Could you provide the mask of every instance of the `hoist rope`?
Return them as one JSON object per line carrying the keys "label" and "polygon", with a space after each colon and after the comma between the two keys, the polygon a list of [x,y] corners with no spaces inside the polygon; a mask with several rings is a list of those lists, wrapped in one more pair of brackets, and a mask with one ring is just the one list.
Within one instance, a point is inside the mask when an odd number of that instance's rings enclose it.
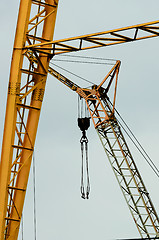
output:
{"label": "hoist rope", "polygon": [[83,116],[83,101],[82,99],[81,106],[81,119]]}
{"label": "hoist rope", "polygon": [[89,174],[88,160],[88,141],[86,145],[85,143],[86,160],[86,165],[87,179],[87,185],[86,198],[88,199],[89,198],[90,188]]}
{"label": "hoist rope", "polygon": [[36,213],[36,176],[35,172],[36,174],[35,167],[35,156],[33,151],[33,187],[34,201],[34,208],[33,206],[34,210],[34,239],[36,240],[37,238],[37,233],[36,228],[37,228]]}
{"label": "hoist rope", "polygon": [[[82,96],[78,95],[77,94],[78,100],[78,118],[80,118],[84,117],[89,118],[90,117],[88,108],[86,103],[84,99],[80,97]],[[81,99],[81,103],[80,105],[80,101]]]}
{"label": "hoist rope", "polygon": [[[82,136],[80,140],[81,146],[82,163],[81,166],[81,196],[83,199],[87,199],[89,198],[90,186],[89,176],[88,159],[88,139],[86,135],[86,132],[90,126],[90,117],[86,116],[88,115],[86,107],[86,101],[85,103],[84,99],[80,99],[80,95],[78,98],[78,126],[80,129],[82,133]],[[84,173],[84,168],[86,172]],[[85,160],[84,158],[85,156]]]}
{"label": "hoist rope", "polygon": [[[132,131],[125,121],[121,116],[119,112],[115,109],[115,111],[128,130],[128,131],[125,129],[119,120],[118,121],[120,125],[124,131],[127,135],[134,145],[138,150],[143,157],[154,172],[157,176],[158,178],[159,176],[159,170],[152,160],[143,147],[136,137],[133,133]],[[111,105],[113,104],[109,101],[111,104]],[[129,130],[130,134],[128,132]],[[132,137],[130,135],[131,133]],[[134,137],[134,141],[133,139]],[[136,140],[136,144],[135,142]]]}
{"label": "hoist rope", "polygon": [[80,118],[80,97],[81,96],[77,95],[78,99],[78,118]]}
{"label": "hoist rope", "polygon": [[[138,150],[148,164],[157,176],[158,178],[159,176],[159,170],[150,157],[145,150],[141,144],[135,136],[128,125],[126,123],[117,110],[115,108],[115,111],[118,115],[128,130],[128,131],[123,127],[119,120],[118,121],[120,125],[123,129],[124,131],[130,139],[134,145]],[[53,63],[50,64],[52,64],[59,68],[60,68],[65,71],[85,81],[89,83],[94,84],[94,83],[86,79],[75,74],[70,71],[66,70],[66,69],[59,66]],[[106,60],[110,60],[117,61],[114,59],[97,58],[88,57],[78,56],[80,58],[86,58],[95,59]],[[66,56],[73,57],[78,57],[76,56],[74,56],[68,55]],[[111,105],[113,104],[110,101]],[[128,132],[129,130],[130,134]],[[130,135],[131,133],[132,137]],[[134,141],[133,139],[134,137]]]}
{"label": "hoist rope", "polygon": [[[89,174],[88,161],[88,140],[86,136],[82,136],[80,141],[81,145],[82,160],[81,173],[81,196],[83,199],[87,199],[89,198],[90,188]],[[86,162],[86,181],[87,181],[86,185],[86,189],[85,190],[84,181],[84,146],[85,144],[85,148]]]}
{"label": "hoist rope", "polygon": [[81,173],[81,197],[84,198],[85,198],[84,182],[84,164],[83,149],[83,143],[81,143],[81,150],[82,158]]}

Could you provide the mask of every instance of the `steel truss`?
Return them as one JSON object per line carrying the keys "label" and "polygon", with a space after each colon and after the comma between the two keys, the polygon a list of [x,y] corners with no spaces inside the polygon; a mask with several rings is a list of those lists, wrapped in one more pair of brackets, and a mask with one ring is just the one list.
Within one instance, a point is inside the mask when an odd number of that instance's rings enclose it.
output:
{"label": "steel truss", "polygon": [[[97,127],[97,131],[103,146],[108,158],[121,189],[133,218],[140,234],[142,238],[146,238],[157,237],[159,236],[159,220],[156,212],[151,200],[148,192],[143,182],[140,174],[133,159],[123,135],[120,126],[115,118]],[[106,104],[105,107],[108,108],[108,102],[105,101]]]}
{"label": "steel truss", "polygon": [[[159,237],[159,221],[158,216],[150,198],[149,194],[144,184],[141,176],[134,161],[130,151],[123,135],[121,129],[117,120],[114,115],[115,103],[111,104],[108,97],[107,93],[110,86],[113,80],[113,78],[116,79],[116,85],[120,64],[118,60],[116,64],[112,69],[105,79],[99,86],[95,86],[93,90],[77,89],[77,93],[84,98],[86,102],[92,119],[107,156],[121,189],[129,208],[138,230],[142,238],[155,238]],[[102,88],[102,87],[106,80],[108,83],[108,88]],[[115,100],[116,90],[116,86],[115,84],[114,98]]]}
{"label": "steel truss", "polygon": [[[121,129],[117,120],[115,117],[115,104],[117,83],[120,65],[120,61],[117,61],[113,68],[110,71],[104,79],[98,86],[96,85],[92,86],[92,89],[83,89],[76,85],[73,85],[73,82],[62,76],[60,78],[60,74],[53,74],[57,79],[67,86],[78,93],[81,97],[85,99],[91,117],[107,156],[121,189],[129,208],[138,230],[142,238],[147,239],[154,239],[159,237],[159,219],[148,192],[144,184],[141,176],[134,161],[130,151],[123,135]],[[108,93],[112,84],[115,80],[113,103],[112,105],[108,97]]]}
{"label": "steel truss", "polygon": [[29,34],[28,35],[29,40],[36,40],[36,43],[29,44],[24,47],[23,49],[28,49],[36,51],[46,53],[44,52],[51,49],[51,52],[52,56],[57,55],[63,53],[67,53],[77,51],[92,49],[102,47],[112,46],[113,45],[125,43],[141,40],[146,39],[157,37],[159,36],[159,21],[152,21],[154,22],[145,23],[127,27],[112,30],[108,31],[105,31],[97,33],[89,34],[81,36],[73,37],[49,42],[36,38]]}
{"label": "steel truss", "polygon": [[37,39],[42,42],[51,41],[53,37],[58,1],[54,0],[48,0],[44,2],[40,0],[21,0],[19,14],[16,33],[10,77],[8,89],[8,95],[6,113],[2,151],[0,170],[0,239],[15,240],[17,239],[18,235],[27,185],[30,168],[34,147],[40,112],[42,104],[45,88],[46,79],[48,71],[48,66],[50,58],[50,51],[48,50],[43,54],[35,53],[36,62],[31,62],[22,49],[24,46],[30,43],[29,35],[32,35],[32,43],[35,43]]}
{"label": "steel truss", "polygon": [[[119,60],[99,86],[93,86],[93,89],[82,89],[71,81],[50,67],[49,62],[54,55],[69,52],[83,50],[112,45],[155,37],[159,36],[159,21],[152,22],[114,30],[55,41],[53,41],[53,36],[57,10],[58,0],[26,0],[21,0],[15,40],[11,68],[8,90],[8,95],[2,149],[0,168],[0,239],[11,240],[16,240],[18,236],[30,168],[34,147],[41,108],[45,90],[46,79],[48,72],[71,89],[75,91],[86,100],[87,105],[95,127],[98,132],[104,147],[128,204],[141,235],[144,236],[149,236],[148,231],[153,230],[152,236],[156,236],[158,232],[158,219],[156,213],[129,151],[116,120],[114,116],[114,110],[116,95],[116,86],[114,93],[113,107],[111,108],[108,104],[107,94],[114,78],[117,80],[120,64]],[[109,78],[107,89],[103,91],[103,84]],[[112,140],[108,139],[108,135],[114,136]],[[125,172],[130,172],[127,177]],[[149,227],[150,223],[154,227]]]}

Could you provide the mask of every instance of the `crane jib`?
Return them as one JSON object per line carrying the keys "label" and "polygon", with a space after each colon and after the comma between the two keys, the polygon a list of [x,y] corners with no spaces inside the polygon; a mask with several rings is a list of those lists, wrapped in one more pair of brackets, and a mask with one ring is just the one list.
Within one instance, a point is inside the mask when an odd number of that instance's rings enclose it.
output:
{"label": "crane jib", "polygon": [[[52,70],[49,66],[50,59],[55,55],[59,54],[103,47],[157,37],[159,36],[159,21],[156,21],[108,31],[54,41],[53,38],[58,4],[58,0],[21,0],[20,5],[18,18],[10,73],[6,111],[5,125],[4,129],[0,167],[0,239],[17,240],[22,216],[23,208],[30,170],[39,120],[48,72],[56,77],[61,82],[81,96],[85,100],[93,122],[116,177],[123,193],[141,237],[146,239],[156,239],[159,235],[159,220],[157,214],[134,161],[122,133],[119,125],[114,115],[114,109],[116,98],[116,89],[114,94],[113,109],[108,102],[108,98],[102,99],[101,91],[107,77],[103,81],[97,88],[84,90],[63,76]],[[83,196],[87,198],[89,194],[90,188],[88,170],[88,147],[85,129],[81,141],[81,150],[86,152],[86,171],[87,185],[86,192]],[[116,68],[112,70],[117,81],[119,69],[118,62]],[[128,177],[125,173],[125,170],[129,172]],[[111,79],[107,89],[110,89]],[[102,97],[108,92],[104,91]],[[83,186],[81,184],[83,193]]]}

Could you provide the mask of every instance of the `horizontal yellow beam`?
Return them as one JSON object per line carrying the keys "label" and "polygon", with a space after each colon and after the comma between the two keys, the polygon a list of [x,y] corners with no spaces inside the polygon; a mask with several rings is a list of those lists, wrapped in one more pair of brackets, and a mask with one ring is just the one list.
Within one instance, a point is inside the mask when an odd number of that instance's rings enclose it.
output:
{"label": "horizontal yellow beam", "polygon": [[[140,40],[151,38],[159,36],[159,20],[151,22],[130,26],[116,29],[112,30],[106,31],[80,36],[63,39],[49,42],[44,40],[44,42],[40,42],[33,44],[28,45],[23,48],[26,49],[33,49],[37,51],[43,51],[44,54],[46,50],[53,50],[52,55],[55,55],[68,52],[84,50],[101,47],[106,46],[114,45],[122,43]],[[32,38],[31,36],[30,40],[34,40]],[[29,34],[28,37],[29,39]]]}

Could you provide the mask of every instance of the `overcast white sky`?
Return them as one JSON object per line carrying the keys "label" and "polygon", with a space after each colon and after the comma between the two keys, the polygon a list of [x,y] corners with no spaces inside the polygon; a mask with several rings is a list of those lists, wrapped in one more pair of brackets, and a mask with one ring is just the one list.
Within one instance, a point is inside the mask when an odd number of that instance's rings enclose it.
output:
{"label": "overcast white sky", "polygon": [[[37,219],[37,239],[72,240],[108,240],[139,237],[137,230],[108,161],[94,129],[92,125],[88,132],[89,144],[89,153],[91,188],[90,200],[81,200],[80,195],[80,170],[81,158],[79,141],[81,134],[77,126],[77,95],[49,76],[47,84],[43,107],[38,130],[35,152],[36,170],[36,197]],[[155,163],[159,167],[159,156],[158,152],[159,140],[159,116],[158,101],[159,77],[158,73],[159,65],[159,38],[88,51],[78,55],[118,59],[122,61],[122,65],[120,71],[117,98],[117,108]],[[64,0],[60,0],[55,31],[55,39],[57,39],[107,30],[152,21],[159,20],[159,1],[137,0],[97,0]],[[1,78],[0,85],[0,137],[2,138],[7,90],[14,37],[19,4],[19,0],[1,2],[0,29],[1,34],[0,43],[0,63],[1,69],[0,74]],[[159,213],[158,192],[158,179],[135,151],[133,155],[156,208]],[[33,182],[32,173],[29,182],[24,211],[24,239],[34,239],[33,228]],[[101,68],[97,66],[81,67],[74,64],[60,64],[64,67],[90,80],[100,82],[108,70],[105,66]],[[20,232],[19,240],[23,239]]]}

